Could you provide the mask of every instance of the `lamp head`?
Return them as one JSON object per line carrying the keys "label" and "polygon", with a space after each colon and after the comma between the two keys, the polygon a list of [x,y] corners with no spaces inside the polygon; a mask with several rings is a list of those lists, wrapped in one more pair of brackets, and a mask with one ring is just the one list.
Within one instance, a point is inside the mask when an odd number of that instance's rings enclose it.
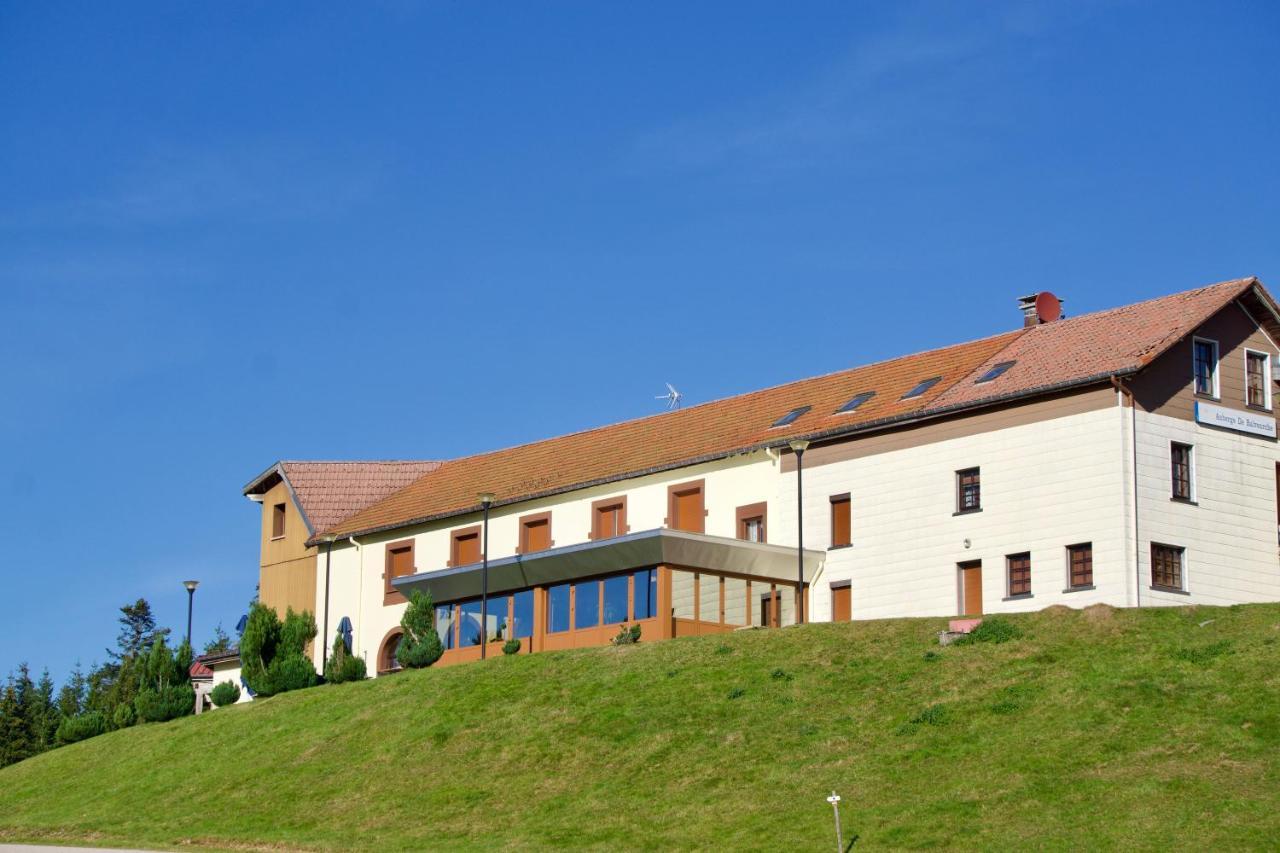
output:
{"label": "lamp head", "polygon": [[199,584],[199,580],[187,580],[182,583],[188,592],[194,592]]}
{"label": "lamp head", "polygon": [[495,500],[495,494],[488,492],[478,494],[478,499],[481,505],[488,506],[492,504]]}
{"label": "lamp head", "polygon": [[797,453],[802,453],[809,447],[810,443],[807,439],[792,439],[789,443],[790,448]]}

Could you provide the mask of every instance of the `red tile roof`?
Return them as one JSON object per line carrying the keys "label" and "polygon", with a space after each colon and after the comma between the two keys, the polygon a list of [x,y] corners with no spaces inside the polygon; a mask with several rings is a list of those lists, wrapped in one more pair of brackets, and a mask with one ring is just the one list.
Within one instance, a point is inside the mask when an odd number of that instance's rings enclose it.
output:
{"label": "red tile roof", "polygon": [[246,494],[263,492],[275,485],[281,475],[286,480],[313,535],[319,535],[334,525],[412,483],[441,465],[439,461],[301,461],[287,460],[278,463],[253,481],[244,490]]}
{"label": "red tile roof", "polygon": [[[330,535],[351,535],[389,529],[477,510],[477,493],[489,490],[503,504],[706,461],[766,446],[784,445],[789,438],[834,436],[1099,381],[1137,371],[1224,306],[1259,285],[1256,279],[1239,279],[1117,309],[1085,315],[774,387],[684,409],[446,462],[417,480],[331,526]],[[1017,363],[992,383],[974,384],[993,364],[1011,360]],[[835,411],[856,394],[873,390],[876,395],[850,415]],[[812,409],[782,429],[770,425],[789,410],[806,405]],[[927,392],[907,401],[901,397],[922,380],[936,376],[942,379]]]}

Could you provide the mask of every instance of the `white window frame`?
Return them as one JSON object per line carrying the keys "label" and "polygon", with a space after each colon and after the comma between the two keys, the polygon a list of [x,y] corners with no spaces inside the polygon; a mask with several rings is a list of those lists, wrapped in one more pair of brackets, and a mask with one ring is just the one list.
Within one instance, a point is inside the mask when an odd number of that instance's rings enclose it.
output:
{"label": "white window frame", "polygon": [[1172,499],[1181,502],[1198,503],[1196,451],[1196,446],[1191,442],[1175,440],[1170,440],[1168,460],[1170,476],[1170,487],[1172,493],[1172,462],[1174,445],[1179,445],[1189,448],[1189,497],[1184,500],[1171,495]]}
{"label": "white window frame", "polygon": [[1264,367],[1264,408],[1268,411],[1272,410],[1272,373],[1271,366],[1272,354],[1268,352],[1249,348],[1245,348],[1244,355],[1244,378],[1245,400],[1246,407],[1250,406],[1248,396],[1248,361],[1250,354],[1262,356]]}
{"label": "white window frame", "polygon": [[1212,392],[1211,396],[1215,399],[1220,400],[1220,348],[1217,340],[1196,336],[1193,337],[1192,364],[1193,394],[1201,394],[1196,388],[1195,347],[1196,343],[1207,343],[1212,345],[1213,349]]}

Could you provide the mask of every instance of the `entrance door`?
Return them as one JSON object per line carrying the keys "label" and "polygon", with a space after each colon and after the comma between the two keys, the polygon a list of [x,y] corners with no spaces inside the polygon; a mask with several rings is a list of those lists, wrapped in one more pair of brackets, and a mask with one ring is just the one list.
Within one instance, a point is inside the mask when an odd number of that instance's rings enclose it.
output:
{"label": "entrance door", "polygon": [[832,621],[837,622],[851,620],[851,589],[849,585],[834,587],[831,590],[832,612]]}
{"label": "entrance door", "polygon": [[982,572],[981,561],[958,564],[960,576],[962,615],[971,616],[979,616],[983,614],[982,583]]}

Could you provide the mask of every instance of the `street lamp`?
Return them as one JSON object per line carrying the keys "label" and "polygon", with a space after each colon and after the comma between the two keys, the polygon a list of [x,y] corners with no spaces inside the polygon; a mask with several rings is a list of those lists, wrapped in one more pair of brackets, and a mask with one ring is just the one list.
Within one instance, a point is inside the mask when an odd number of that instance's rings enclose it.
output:
{"label": "street lamp", "polygon": [[796,456],[797,464],[797,538],[798,582],[797,624],[803,624],[805,620],[804,615],[804,562],[803,539],[803,509],[802,468],[803,454],[809,446],[810,442],[804,439],[792,439],[789,444]]}
{"label": "street lamp", "polygon": [[195,591],[199,584],[199,580],[187,580],[182,583],[189,594],[187,627],[186,638],[188,646],[191,646],[192,628],[193,599]]}
{"label": "street lamp", "polygon": [[486,658],[488,642],[487,621],[488,569],[488,530],[489,510],[496,497],[493,493],[486,492],[480,494],[478,498],[483,508],[482,537],[482,598],[481,621],[481,655],[482,659]]}

